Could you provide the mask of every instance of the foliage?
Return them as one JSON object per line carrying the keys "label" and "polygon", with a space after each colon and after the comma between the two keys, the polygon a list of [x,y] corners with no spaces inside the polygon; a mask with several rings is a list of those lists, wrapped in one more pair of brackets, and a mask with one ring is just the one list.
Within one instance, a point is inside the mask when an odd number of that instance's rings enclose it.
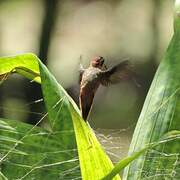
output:
{"label": "foliage", "polygon": [[[148,94],[136,127],[131,144],[129,152],[129,155],[137,151],[142,148],[146,144],[151,143],[158,140],[162,135],[172,130],[180,130],[180,103],[179,99],[180,95],[180,41],[180,17],[179,12],[180,6],[179,1],[176,1],[175,17],[174,26],[175,31],[172,39],[165,55],[158,69],[154,78]],[[124,175],[124,179],[132,180],[137,179],[141,179],[145,178],[152,179],[156,177],[158,179],[180,179],[180,170],[178,166],[178,161],[180,149],[180,142],[178,138],[176,141],[169,142],[158,147],[153,151],[149,151],[145,153],[143,157],[137,159],[125,170]]]}
{"label": "foliage", "polygon": [[[26,178],[47,179],[56,179],[60,178],[64,179],[68,178],[71,179],[83,176],[83,179],[93,179],[95,178],[100,179],[113,168],[112,163],[102,149],[89,125],[85,123],[81,116],[78,108],[71,98],[57,82],[47,69],[38,59],[34,54],[24,54],[16,56],[0,58],[0,71],[2,80],[10,74],[16,72],[36,81],[41,82],[44,99],[47,108],[50,126],[50,130],[47,130],[19,122],[1,119],[0,133],[1,133],[1,143],[0,147],[1,157],[1,173],[8,178],[17,178],[22,179]],[[79,161],[80,159],[81,175],[79,169]],[[117,174],[116,179],[120,179]],[[42,118],[39,123],[44,119]]]}
{"label": "foliage", "polygon": [[[114,167],[112,163],[97,140],[94,133],[88,124],[81,117],[78,107],[67,93],[48,70],[34,54],[26,54],[9,57],[4,57],[0,58],[0,79],[2,83],[11,73],[18,73],[28,78],[41,84],[43,95],[47,110],[47,112],[41,120],[34,126],[12,120],[0,118],[0,175],[1,179],[86,179],[120,179],[118,173],[130,163],[129,167],[125,169],[124,179],[142,179],[146,177],[152,177],[162,175],[160,178],[171,178],[178,179],[180,174],[171,172],[178,172],[178,166],[177,166],[179,155],[179,133],[178,129],[180,126],[179,122],[180,106],[179,102],[180,76],[179,72],[180,70],[180,57],[179,53],[180,49],[180,31],[179,4],[178,4],[177,13],[175,17],[175,33],[165,56],[156,74],[146,100],[135,131],[129,152],[130,156],[122,160]],[[38,127],[47,114],[50,128],[48,130]],[[159,172],[160,169],[166,170],[170,172]],[[145,153],[144,157],[138,158],[142,153]],[[152,148],[159,152],[158,154],[151,150]],[[164,139],[158,140],[165,134]],[[170,160],[169,154],[173,156]],[[148,160],[151,156],[151,161]]]}

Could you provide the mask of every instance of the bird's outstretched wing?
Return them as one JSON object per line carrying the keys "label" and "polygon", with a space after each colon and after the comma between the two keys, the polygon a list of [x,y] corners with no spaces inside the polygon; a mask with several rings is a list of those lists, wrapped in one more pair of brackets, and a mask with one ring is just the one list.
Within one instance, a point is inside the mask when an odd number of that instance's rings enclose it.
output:
{"label": "bird's outstretched wing", "polygon": [[114,84],[119,82],[123,80],[127,80],[132,78],[133,76],[133,74],[132,67],[129,61],[127,60],[124,61],[116,65],[111,68],[107,69],[109,70],[102,71],[100,75],[101,83],[102,85],[107,86],[110,84]]}
{"label": "bird's outstretched wing", "polygon": [[84,74],[85,69],[84,69],[82,64],[80,64],[79,67],[79,84],[81,83],[83,72]]}

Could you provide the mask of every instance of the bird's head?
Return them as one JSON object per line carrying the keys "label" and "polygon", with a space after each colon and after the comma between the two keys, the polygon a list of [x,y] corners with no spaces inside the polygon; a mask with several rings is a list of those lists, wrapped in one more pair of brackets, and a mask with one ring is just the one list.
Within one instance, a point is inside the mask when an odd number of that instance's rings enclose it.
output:
{"label": "bird's head", "polygon": [[94,57],[91,61],[90,64],[93,68],[94,67],[102,69],[106,68],[104,64],[104,60],[105,61],[103,57],[99,56],[96,56],[98,57]]}

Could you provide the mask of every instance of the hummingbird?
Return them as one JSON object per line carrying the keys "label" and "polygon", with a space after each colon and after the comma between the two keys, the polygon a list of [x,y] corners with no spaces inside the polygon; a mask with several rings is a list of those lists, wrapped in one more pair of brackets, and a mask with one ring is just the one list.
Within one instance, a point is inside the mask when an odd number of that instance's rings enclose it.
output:
{"label": "hummingbird", "polygon": [[80,88],[79,99],[79,104],[82,116],[85,121],[87,120],[90,111],[92,106],[94,97],[97,90],[100,85],[107,86],[118,83],[125,80],[133,79],[133,72],[129,61],[125,60],[114,66],[110,68],[107,68],[105,64],[105,60],[102,56],[93,57],[88,68],[83,68],[82,64],[80,64],[79,77]]}

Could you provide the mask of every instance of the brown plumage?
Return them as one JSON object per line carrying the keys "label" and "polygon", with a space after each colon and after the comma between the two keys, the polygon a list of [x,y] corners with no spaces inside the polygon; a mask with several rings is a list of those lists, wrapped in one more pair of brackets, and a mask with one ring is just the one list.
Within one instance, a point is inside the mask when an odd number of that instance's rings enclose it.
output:
{"label": "brown plumage", "polygon": [[95,94],[100,84],[106,86],[117,83],[123,80],[133,79],[133,72],[130,65],[129,61],[124,61],[116,65],[111,68],[107,69],[104,63],[104,58],[100,56],[97,57],[93,58],[90,63],[90,66],[86,69],[84,69],[81,64],[80,67],[80,76],[79,80],[80,84],[80,91],[79,100],[81,113],[84,120],[87,120],[89,113],[91,109],[94,97]]}

